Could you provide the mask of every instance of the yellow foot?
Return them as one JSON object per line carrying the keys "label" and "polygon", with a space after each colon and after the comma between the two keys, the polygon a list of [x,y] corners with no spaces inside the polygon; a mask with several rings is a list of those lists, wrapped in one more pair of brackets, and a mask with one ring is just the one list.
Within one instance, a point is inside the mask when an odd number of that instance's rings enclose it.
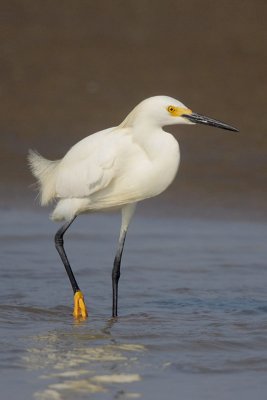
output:
{"label": "yellow foot", "polygon": [[83,294],[81,291],[77,291],[74,296],[74,309],[73,314],[74,318],[78,319],[83,318],[81,319],[85,319],[88,315],[85,303]]}

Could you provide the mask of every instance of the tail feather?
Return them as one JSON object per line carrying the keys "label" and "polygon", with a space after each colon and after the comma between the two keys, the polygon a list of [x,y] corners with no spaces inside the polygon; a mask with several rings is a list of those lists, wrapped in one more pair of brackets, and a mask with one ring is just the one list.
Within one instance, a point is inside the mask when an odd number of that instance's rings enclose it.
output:
{"label": "tail feather", "polygon": [[43,157],[36,151],[30,150],[28,154],[28,158],[29,166],[33,175],[37,178],[37,181],[39,189],[40,199],[41,205],[46,205],[54,199],[56,195],[56,186],[57,168],[61,160],[52,161],[48,160]]}

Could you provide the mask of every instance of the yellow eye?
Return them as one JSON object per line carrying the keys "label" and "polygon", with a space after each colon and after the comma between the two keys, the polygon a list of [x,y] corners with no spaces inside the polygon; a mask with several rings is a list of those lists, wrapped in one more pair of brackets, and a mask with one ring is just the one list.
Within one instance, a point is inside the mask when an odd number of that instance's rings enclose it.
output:
{"label": "yellow eye", "polygon": [[175,107],[173,106],[169,106],[167,110],[168,110],[169,113],[174,113],[175,111]]}

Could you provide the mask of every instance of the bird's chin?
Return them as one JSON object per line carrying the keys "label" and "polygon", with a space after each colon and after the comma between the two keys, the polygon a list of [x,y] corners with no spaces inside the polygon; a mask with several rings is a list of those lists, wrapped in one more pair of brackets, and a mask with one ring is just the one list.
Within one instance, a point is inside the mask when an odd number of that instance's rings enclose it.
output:
{"label": "bird's chin", "polygon": [[186,125],[195,125],[196,123],[186,118],[182,117],[179,119],[183,120],[179,123]]}
{"label": "bird's chin", "polygon": [[183,117],[171,117],[171,119],[168,119],[164,125],[164,126],[171,125],[195,125],[195,123]]}

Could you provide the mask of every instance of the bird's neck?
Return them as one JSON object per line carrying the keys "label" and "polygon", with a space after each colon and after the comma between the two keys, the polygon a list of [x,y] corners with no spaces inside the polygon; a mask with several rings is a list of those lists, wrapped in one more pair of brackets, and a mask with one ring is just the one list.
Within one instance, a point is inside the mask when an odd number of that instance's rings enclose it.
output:
{"label": "bird's neck", "polygon": [[163,130],[161,125],[156,120],[147,118],[136,112],[135,108],[125,119],[119,126],[121,128],[126,128],[132,136],[134,141],[140,145],[149,156],[151,158],[158,157],[159,153],[159,148],[166,135],[170,136]]}
{"label": "bird's neck", "polygon": [[147,124],[138,124],[132,127],[132,134],[134,141],[140,145],[149,156],[151,159],[159,157],[160,149],[164,141],[166,135],[170,136],[160,127],[155,125]]}

